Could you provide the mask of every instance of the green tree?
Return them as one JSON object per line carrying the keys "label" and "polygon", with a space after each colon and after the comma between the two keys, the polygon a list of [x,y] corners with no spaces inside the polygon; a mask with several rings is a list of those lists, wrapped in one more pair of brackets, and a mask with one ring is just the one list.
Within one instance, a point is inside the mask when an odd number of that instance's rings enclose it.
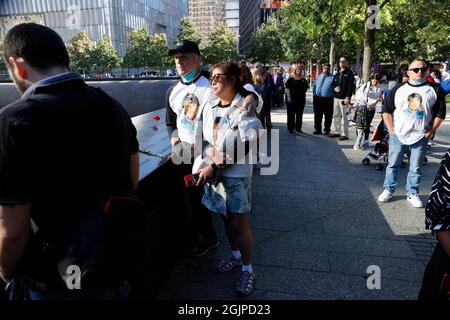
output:
{"label": "green tree", "polygon": [[256,34],[252,40],[249,51],[248,58],[255,62],[259,62],[265,65],[273,62],[278,63],[285,60],[285,56],[284,51],[282,48],[281,34],[280,29],[280,24],[279,20],[275,18],[271,18],[268,22],[260,26],[257,31]]}
{"label": "green tree", "polygon": [[180,28],[176,37],[177,42],[184,40],[190,40],[195,42],[200,46],[202,42],[202,38],[192,21],[187,17],[183,17],[180,22]]}
{"label": "green tree", "polygon": [[152,64],[150,51],[151,43],[151,39],[148,30],[144,28],[139,30],[132,30],[130,37],[130,44],[124,57],[123,60],[122,66],[128,68],[138,68],[143,67],[147,68]]}
{"label": "green tree", "polygon": [[3,48],[3,41],[1,41],[0,44],[0,71],[5,71],[7,70],[6,63],[4,59]]}
{"label": "green tree", "polygon": [[92,54],[94,65],[95,70],[100,73],[104,73],[110,71],[115,68],[119,66],[120,59],[118,58],[117,53],[110,41],[109,37],[105,36],[104,38],[97,42],[95,46],[92,51]]}
{"label": "green tree", "polygon": [[91,53],[93,46],[85,30],[81,31],[70,40],[68,46],[68,50],[70,58],[70,65],[71,69],[83,73],[92,69],[93,63],[91,57]]}
{"label": "green tree", "polygon": [[239,36],[229,28],[227,24],[223,23],[219,23],[213,32],[210,34],[207,46],[201,51],[205,59],[205,62],[211,64],[217,63],[223,61],[238,60],[240,56],[237,49],[237,45]]}
{"label": "green tree", "polygon": [[162,68],[172,66],[173,62],[172,58],[168,56],[168,51],[169,49],[167,45],[167,38],[166,34],[162,33],[151,36],[150,43],[150,48],[151,66],[158,68]]}

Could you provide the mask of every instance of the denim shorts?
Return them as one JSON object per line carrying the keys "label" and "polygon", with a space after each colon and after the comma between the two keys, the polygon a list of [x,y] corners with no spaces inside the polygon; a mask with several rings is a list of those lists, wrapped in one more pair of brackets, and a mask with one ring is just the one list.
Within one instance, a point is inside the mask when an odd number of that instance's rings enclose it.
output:
{"label": "denim shorts", "polygon": [[205,184],[205,192],[201,203],[206,206],[210,211],[226,215],[229,213],[240,214],[249,213],[251,209],[251,190],[252,178],[239,178],[223,177],[221,182],[215,187],[209,184]]}

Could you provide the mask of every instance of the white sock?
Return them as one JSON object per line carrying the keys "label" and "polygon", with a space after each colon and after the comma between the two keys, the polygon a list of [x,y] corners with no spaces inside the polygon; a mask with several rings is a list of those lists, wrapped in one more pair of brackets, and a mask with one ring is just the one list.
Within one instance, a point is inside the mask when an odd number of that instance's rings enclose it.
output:
{"label": "white sock", "polygon": [[251,264],[247,265],[242,265],[242,272],[246,272],[253,273],[253,269]]}
{"label": "white sock", "polygon": [[241,258],[241,254],[239,250],[235,251],[233,251],[231,252],[233,257],[236,259],[240,259]]}

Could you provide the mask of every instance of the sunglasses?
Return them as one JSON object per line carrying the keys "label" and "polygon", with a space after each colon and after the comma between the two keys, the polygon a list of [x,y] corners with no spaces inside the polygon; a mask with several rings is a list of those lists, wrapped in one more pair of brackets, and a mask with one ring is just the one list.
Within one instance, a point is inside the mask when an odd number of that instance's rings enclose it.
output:
{"label": "sunglasses", "polygon": [[426,72],[428,68],[427,67],[424,67],[420,68],[413,68],[409,69],[409,71],[413,71],[415,73],[419,73],[419,71],[423,71],[421,72],[424,73]]}
{"label": "sunglasses", "polygon": [[211,83],[209,84],[212,84],[216,82],[218,83],[222,83],[224,81],[220,79],[226,78],[226,75],[222,74],[217,74],[215,75],[214,76],[210,78],[209,82]]}

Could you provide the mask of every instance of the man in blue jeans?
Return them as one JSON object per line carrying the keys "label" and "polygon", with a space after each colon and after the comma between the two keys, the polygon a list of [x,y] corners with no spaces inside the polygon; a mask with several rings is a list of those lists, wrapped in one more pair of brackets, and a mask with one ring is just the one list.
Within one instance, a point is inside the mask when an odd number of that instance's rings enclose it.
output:
{"label": "man in blue jeans", "polygon": [[421,176],[421,169],[426,153],[428,140],[438,128],[445,118],[446,112],[445,97],[441,88],[435,84],[427,82],[426,77],[427,65],[424,61],[416,59],[408,66],[409,81],[399,84],[391,90],[386,98],[382,116],[390,135],[389,146],[389,163],[386,169],[386,174],[384,184],[384,190],[378,198],[378,202],[387,202],[393,195],[397,186],[398,172],[405,152],[409,151],[409,170],[407,178],[406,193],[408,202],[414,207],[421,208],[423,204],[418,195]]}

